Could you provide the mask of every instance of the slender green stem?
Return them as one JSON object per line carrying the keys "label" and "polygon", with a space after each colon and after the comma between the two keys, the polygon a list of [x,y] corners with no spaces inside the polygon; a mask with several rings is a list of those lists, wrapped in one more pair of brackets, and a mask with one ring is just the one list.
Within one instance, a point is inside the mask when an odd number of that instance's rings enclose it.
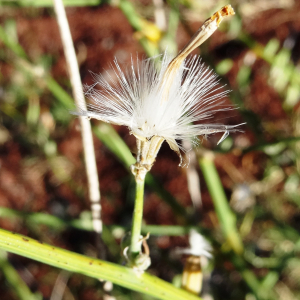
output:
{"label": "slender green stem", "polygon": [[[19,211],[4,207],[0,207],[0,218],[6,218],[15,221],[21,220],[24,222],[37,225],[44,225],[54,230],[60,231],[64,230],[69,227],[77,228],[78,229],[88,231],[93,231],[92,221],[91,216],[87,219],[75,219],[68,221],[49,214],[43,213],[28,213],[23,211]],[[194,226],[164,225],[166,226],[158,225],[143,225],[141,231],[142,229],[142,234],[147,234],[148,232],[152,235],[160,236],[164,235],[171,236],[179,236],[184,235],[189,233],[191,229],[194,229],[201,232],[202,227]],[[117,225],[110,225],[108,226],[104,226],[104,232],[112,232],[115,230],[126,232],[128,228]],[[298,235],[295,236],[298,238]]]}
{"label": "slender green stem", "polygon": [[141,250],[141,243],[139,242],[141,233],[143,214],[144,191],[145,178],[144,180],[144,178],[142,179],[137,179],[136,182],[136,195],[134,209],[132,225],[131,236],[131,243],[130,250],[132,254],[137,255]]}
{"label": "slender green stem", "polygon": [[[213,201],[217,216],[224,234],[228,242],[235,253],[234,258],[234,262],[236,266],[240,271],[244,279],[256,296],[260,288],[260,283],[254,274],[248,267],[245,263],[241,256],[244,250],[243,243],[236,226],[236,218],[230,207],[223,188],[221,181],[214,163],[214,157],[212,153],[207,152],[199,161],[200,166],[202,171],[211,196]],[[260,299],[266,299],[264,295],[260,295]]]}
{"label": "slender green stem", "polygon": [[153,296],[159,299],[171,300],[201,300],[201,299],[183,290],[179,289],[168,283],[154,276],[145,273],[138,276],[133,269],[82,255],[66,250],[42,243],[28,237],[13,233],[0,229],[0,248],[13,253],[26,257],[66,270],[82,274],[93,278],[107,280],[127,288]]}
{"label": "slender green stem", "polygon": [[[58,231],[62,231],[69,227],[87,231],[93,231],[91,216],[87,219],[75,219],[68,221],[49,214],[43,213],[28,213],[23,211],[19,211],[4,207],[0,207],[0,218],[4,218],[9,219],[14,222],[15,221],[21,220],[24,222],[37,225],[44,225],[54,230]],[[200,232],[204,228],[196,226],[190,226],[168,225],[163,226],[161,225],[143,225],[141,230],[142,234],[147,234],[148,232],[153,236],[180,236],[185,235],[189,233],[192,228]],[[103,239],[107,234],[113,235],[113,231],[120,231],[125,233],[129,229],[118,225],[103,226]],[[294,238],[297,239],[298,235]],[[112,248],[110,251],[113,252]]]}
{"label": "slender green stem", "polygon": [[[109,124],[103,123],[93,128],[93,131],[97,137],[101,140],[108,149],[114,153],[119,160],[124,164],[127,170],[129,170],[129,167],[135,163],[135,160],[130,150],[123,140],[120,137],[113,127]],[[178,203],[174,196],[164,189],[156,178],[150,173],[148,173],[145,180],[146,185],[151,187],[152,190],[164,201],[171,207],[173,211],[180,219],[184,220],[189,218],[188,212],[185,207]]]}
{"label": "slender green stem", "polygon": [[243,251],[243,244],[240,236],[237,230],[236,225],[236,218],[234,214],[230,208],[222,185],[221,181],[213,161],[214,157],[211,153],[207,153],[200,159],[199,163],[211,196],[212,198],[217,215],[224,234],[231,247],[237,254],[241,254]]}
{"label": "slender green stem", "polygon": [[14,291],[18,296],[19,300],[39,300],[42,298],[41,295],[37,295],[32,293],[28,287],[22,279],[16,270],[9,262],[7,258],[7,253],[4,251],[0,250],[0,265],[1,271],[5,277],[5,278],[12,287]]}

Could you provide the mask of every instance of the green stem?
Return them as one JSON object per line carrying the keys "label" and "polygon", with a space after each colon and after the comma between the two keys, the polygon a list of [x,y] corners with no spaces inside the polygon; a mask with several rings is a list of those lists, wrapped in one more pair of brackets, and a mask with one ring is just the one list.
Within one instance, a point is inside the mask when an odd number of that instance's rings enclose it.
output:
{"label": "green stem", "polygon": [[96,259],[82,255],[66,250],[42,243],[28,237],[13,233],[0,229],[0,248],[10,252],[42,262],[59,268],[88,276],[93,278],[107,280],[124,287],[130,289],[147,294],[160,299],[185,300],[201,300],[201,299],[183,290],[179,289],[168,283],[154,276],[145,273],[139,276],[136,273],[133,269],[121,266],[108,262]]}
{"label": "green stem", "polygon": [[[243,243],[236,226],[236,218],[230,207],[222,185],[221,181],[214,163],[214,155],[208,152],[200,158],[199,163],[205,179],[208,189],[213,201],[217,216],[221,226],[222,230],[227,241],[235,253],[234,258],[234,262],[236,266],[240,271],[245,281],[248,285],[254,294],[257,295],[260,288],[260,283],[254,274],[245,263],[241,256],[244,250]],[[260,299],[266,299],[264,295],[260,295]]]}
{"label": "green stem", "polygon": [[142,225],[143,213],[144,191],[145,178],[142,179],[136,179],[136,195],[134,208],[133,219],[131,234],[131,244],[130,249],[131,253],[135,256],[139,254],[141,250],[141,246],[140,239]]}
{"label": "green stem", "polygon": [[[26,222],[26,224],[44,225],[54,230],[58,231],[62,231],[69,227],[78,229],[86,231],[93,231],[92,220],[90,214],[88,219],[75,219],[68,221],[49,214],[43,213],[30,213],[16,210],[4,207],[0,207],[0,218],[4,218],[9,219],[14,222],[19,221]],[[201,232],[202,227],[194,226],[164,225],[166,226],[158,225],[142,225],[142,234],[147,234],[148,232],[152,235],[161,236],[165,235],[174,236],[178,236],[185,235],[189,233],[191,229],[194,229]],[[108,226],[104,226],[104,232],[112,232],[115,230],[126,232],[128,228],[117,225],[110,225]],[[298,237],[295,232],[296,238]]]}
{"label": "green stem", "polygon": [[224,234],[232,249],[238,254],[243,254],[243,244],[240,236],[237,230],[236,225],[236,218],[234,214],[229,206],[222,184],[214,163],[214,157],[211,153],[206,153],[199,161],[199,163],[205,179],[208,189],[213,201],[217,216]]}
{"label": "green stem", "polygon": [[[121,138],[114,128],[110,124],[102,123],[92,129],[95,134],[111,152],[113,152],[116,156],[125,166],[128,171],[130,166],[134,164],[135,160],[129,148]],[[156,178],[152,174],[148,172],[145,181],[146,185],[151,187],[152,190],[164,201],[171,207],[174,213],[181,219],[180,222],[185,222],[184,219],[188,220],[189,216],[187,211],[185,207],[178,203],[174,196],[164,189]]]}
{"label": "green stem", "polygon": [[5,277],[8,283],[12,286],[13,290],[18,296],[20,300],[38,300],[42,298],[41,295],[37,295],[32,293],[31,291],[22,279],[16,270],[9,262],[7,258],[7,253],[4,251],[0,250],[0,265],[1,271]]}

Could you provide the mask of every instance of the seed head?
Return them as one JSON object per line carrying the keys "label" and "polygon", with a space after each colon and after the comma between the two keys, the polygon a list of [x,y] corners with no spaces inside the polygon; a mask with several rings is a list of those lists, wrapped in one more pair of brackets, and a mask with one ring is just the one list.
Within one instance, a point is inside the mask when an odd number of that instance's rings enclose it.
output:
{"label": "seed head", "polygon": [[109,74],[95,76],[95,84],[86,88],[86,95],[91,101],[87,110],[79,109],[74,114],[97,119],[109,123],[127,126],[132,134],[136,137],[139,151],[137,161],[133,168],[133,173],[139,173],[142,167],[147,172],[151,167],[162,143],[165,139],[172,149],[181,157],[180,150],[183,150],[178,142],[184,139],[190,138],[194,139],[199,136],[206,136],[213,133],[224,132],[220,142],[231,132],[237,130],[238,125],[230,126],[213,123],[203,123],[204,120],[211,119],[216,112],[232,109],[224,104],[224,98],[227,93],[219,84],[219,80],[212,70],[206,67],[197,56],[186,58],[188,54],[206,40],[216,29],[224,16],[235,14],[230,6],[226,6],[208,19],[179,54],[173,59],[165,52],[160,58],[161,64],[158,70],[157,65],[157,57],[141,60],[131,60],[131,64],[123,71],[115,59],[113,67],[114,78]]}

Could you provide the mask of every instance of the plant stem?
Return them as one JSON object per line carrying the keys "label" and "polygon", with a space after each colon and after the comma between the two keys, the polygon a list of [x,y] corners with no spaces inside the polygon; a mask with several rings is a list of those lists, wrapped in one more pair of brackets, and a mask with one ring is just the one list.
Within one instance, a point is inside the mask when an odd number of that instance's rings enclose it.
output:
{"label": "plant stem", "polygon": [[7,253],[4,251],[0,250],[0,265],[1,271],[3,274],[8,283],[10,284],[13,289],[14,293],[18,294],[18,299],[23,300],[39,300],[42,298],[41,295],[39,295],[32,293],[28,286],[26,284],[22,279],[15,268],[11,265],[7,258]]}
{"label": "plant stem", "polygon": [[[79,229],[85,231],[93,231],[92,220],[88,219],[75,219],[68,221],[49,214],[43,213],[28,213],[23,211],[19,211],[12,209],[4,207],[0,207],[0,218],[7,219],[11,220],[13,222],[20,221],[37,225],[44,225],[52,230],[58,231],[62,231],[69,227]],[[164,226],[160,225],[142,225],[142,234],[147,234],[148,232],[152,235],[160,236],[164,235],[175,236],[185,235],[189,233],[192,228],[200,232],[202,228],[195,226],[186,226],[168,225]],[[126,232],[128,228],[117,225],[112,225],[108,226],[103,226],[103,232],[112,232],[115,230]],[[292,231],[289,227],[288,229],[290,233],[291,231],[290,239],[298,240],[299,236],[296,231]]]}
{"label": "plant stem", "polygon": [[212,153],[208,152],[203,155],[203,157],[199,161],[200,167],[203,173],[208,189],[213,201],[217,216],[221,226],[223,233],[234,252],[240,255],[243,253],[243,244],[240,236],[237,230],[236,225],[236,218],[229,205],[219,176],[213,161],[214,157]]}
{"label": "plant stem", "polygon": [[[93,226],[96,233],[101,234],[102,230],[100,195],[100,190],[95,156],[91,125],[89,120],[85,118],[80,118],[82,140],[83,144],[85,163],[89,192],[89,197],[93,219]],[[54,0],[54,9],[56,14],[63,46],[65,57],[69,72],[73,95],[75,101],[77,106],[83,109],[86,109],[86,105],[77,61],[76,55],[70,30],[64,7],[62,0]]]}
{"label": "plant stem", "polygon": [[131,236],[131,243],[130,250],[134,257],[135,256],[139,254],[141,250],[141,246],[140,239],[142,223],[143,215],[144,190],[145,178],[136,178],[136,195],[134,209],[132,225]]}

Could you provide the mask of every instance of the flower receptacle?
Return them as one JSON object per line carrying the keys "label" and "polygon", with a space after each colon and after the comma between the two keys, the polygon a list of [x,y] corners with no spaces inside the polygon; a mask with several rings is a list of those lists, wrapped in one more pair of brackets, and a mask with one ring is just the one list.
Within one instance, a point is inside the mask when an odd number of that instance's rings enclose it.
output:
{"label": "flower receptacle", "polygon": [[158,152],[164,140],[164,138],[158,136],[154,136],[149,139],[142,139],[137,137],[137,160],[135,164],[131,166],[131,170],[136,179],[136,181],[144,181],[145,177],[147,173],[152,167],[155,161]]}

